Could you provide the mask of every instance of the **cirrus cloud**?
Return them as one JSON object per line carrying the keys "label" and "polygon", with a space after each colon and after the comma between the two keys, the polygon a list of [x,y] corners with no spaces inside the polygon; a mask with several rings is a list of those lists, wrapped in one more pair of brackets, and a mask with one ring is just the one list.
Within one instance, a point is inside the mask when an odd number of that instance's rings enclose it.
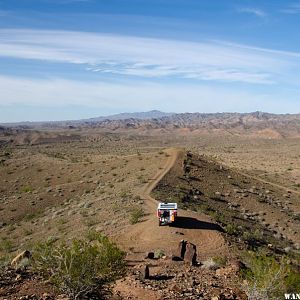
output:
{"label": "cirrus cloud", "polygon": [[98,33],[53,30],[5,29],[0,29],[0,57],[7,57],[16,59],[44,61],[58,63],[83,64],[87,71],[133,76],[144,78],[175,77],[179,78],[229,82],[238,82],[256,84],[270,84],[277,83],[285,77],[289,77],[300,65],[300,53],[284,52],[271,49],[265,49],[215,41],[195,42],[176,40],[160,39]]}

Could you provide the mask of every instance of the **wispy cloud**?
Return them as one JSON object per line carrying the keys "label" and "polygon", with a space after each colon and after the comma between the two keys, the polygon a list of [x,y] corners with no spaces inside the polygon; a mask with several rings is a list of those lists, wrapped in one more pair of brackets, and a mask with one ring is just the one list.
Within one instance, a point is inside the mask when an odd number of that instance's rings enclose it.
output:
{"label": "wispy cloud", "polygon": [[251,111],[258,110],[278,112],[292,112],[299,111],[299,104],[293,102],[292,99],[287,100],[275,92],[268,94],[259,94],[254,91],[245,91],[235,88],[235,89],[220,87],[217,89],[205,84],[165,84],[144,82],[137,84],[126,81],[115,83],[109,82],[89,81],[69,80],[57,78],[47,79],[31,79],[18,77],[0,76],[0,88],[1,92],[0,103],[0,123],[1,121],[1,107],[17,107],[21,105],[25,105],[35,107],[55,107],[58,109],[61,107],[72,106],[93,107],[103,112],[108,111],[125,111],[148,110],[155,108],[167,111],[171,110],[176,112],[193,111],[212,112],[221,111]]}
{"label": "wispy cloud", "polygon": [[300,14],[300,3],[296,3],[292,4],[285,8],[280,10],[282,13],[291,14]]}
{"label": "wispy cloud", "polygon": [[214,41],[200,43],[175,40],[169,40],[94,33],[61,31],[1,29],[0,34],[0,56],[22,59],[32,59],[36,60],[77,64],[83,64],[85,69],[89,71],[143,77],[173,77],[230,82],[239,82],[263,84],[271,84],[278,81],[278,73],[282,77],[289,69],[299,67],[300,63],[300,53],[285,52]]}
{"label": "wispy cloud", "polygon": [[267,14],[261,9],[257,8],[243,7],[244,8],[239,8],[238,11],[240,13],[245,13],[255,15],[257,17],[263,18],[267,16]]}

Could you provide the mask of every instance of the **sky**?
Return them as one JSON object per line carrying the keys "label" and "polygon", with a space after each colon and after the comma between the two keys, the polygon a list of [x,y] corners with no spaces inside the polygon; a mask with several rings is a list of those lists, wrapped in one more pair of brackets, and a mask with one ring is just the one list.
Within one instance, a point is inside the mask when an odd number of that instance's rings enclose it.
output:
{"label": "sky", "polygon": [[63,120],[87,118],[125,112],[147,111],[156,109],[168,112],[241,112],[262,111],[274,113],[300,113],[300,1],[277,0],[70,0],[0,0],[0,122]]}

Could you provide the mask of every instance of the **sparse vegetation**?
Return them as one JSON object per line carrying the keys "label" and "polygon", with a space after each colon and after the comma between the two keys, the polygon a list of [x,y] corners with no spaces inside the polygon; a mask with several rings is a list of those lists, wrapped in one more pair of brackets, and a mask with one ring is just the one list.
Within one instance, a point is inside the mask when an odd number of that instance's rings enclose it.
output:
{"label": "sparse vegetation", "polygon": [[296,280],[299,279],[300,274],[293,271],[289,262],[284,256],[278,262],[275,258],[264,253],[259,253],[249,252],[244,255],[244,261],[248,268],[242,272],[242,277],[246,280],[244,287],[249,300],[280,299],[284,292],[289,292],[295,288],[299,289],[300,283]]}
{"label": "sparse vegetation", "polygon": [[[252,138],[248,140],[236,136],[215,138],[213,133],[208,137],[187,135],[182,139],[164,134],[158,136],[128,135],[116,131],[108,136],[100,131],[93,130],[93,135],[100,135],[89,144],[89,128],[82,128],[77,130],[78,138],[83,137],[84,141],[66,142],[62,138],[57,142],[34,144],[15,147],[11,156],[2,158],[6,161],[0,168],[0,225],[1,229],[0,242],[1,253],[0,264],[9,262],[15,255],[15,251],[32,248],[41,237],[54,235],[48,242],[57,250],[63,244],[56,239],[66,239],[65,248],[72,248],[71,239],[82,234],[82,230],[94,228],[112,236],[129,250],[130,259],[140,259],[146,252],[154,251],[155,257],[163,257],[166,250],[167,260],[159,260],[155,262],[161,269],[159,273],[151,272],[155,283],[158,287],[168,284],[168,280],[155,281],[168,276],[173,272],[162,267],[169,258],[169,246],[175,251],[179,239],[183,238],[195,243],[201,256],[208,248],[207,257],[214,257],[208,261],[203,261],[198,257],[203,266],[208,268],[207,273],[215,274],[214,270],[221,268],[220,273],[233,269],[231,263],[235,257],[235,250],[265,248],[279,256],[284,252],[295,263],[300,215],[296,214],[297,192],[300,185],[297,163],[299,159],[299,140],[264,140]],[[189,209],[186,213],[187,219],[179,218],[178,227],[164,227],[155,229],[166,233],[164,240],[152,238],[150,228],[149,243],[144,243],[142,230],[157,223],[145,221],[144,214],[150,213],[149,219],[155,217],[155,211],[148,211],[148,198],[142,194],[146,182],[153,183],[159,171],[165,169],[168,154],[174,150],[158,151],[162,147],[178,147],[183,140],[185,147],[194,147],[192,154],[186,161],[186,173],[181,173],[184,167],[180,151],[174,167],[163,177],[153,195],[157,200],[169,202],[178,202],[180,208]],[[291,292],[299,290],[299,274],[290,270],[285,279],[285,287]],[[85,241],[94,245],[99,233],[91,231]],[[55,159],[46,153],[61,153],[64,159]],[[289,188],[285,190],[261,181],[269,181]],[[217,278],[221,285],[227,283],[231,276]],[[191,275],[197,278],[202,268],[195,268],[195,273],[186,276],[189,281]],[[204,289],[198,281],[192,288]],[[53,137],[62,130],[58,128],[52,133]],[[224,239],[230,241],[230,248],[224,243]],[[221,253],[228,253],[228,262]],[[207,282],[206,278],[199,276],[201,282]],[[39,139],[39,132],[35,132],[35,139]],[[138,207],[144,207],[145,211],[138,211]],[[191,226],[200,229],[189,231]],[[288,166],[293,168],[292,172],[287,171]],[[190,210],[201,213],[199,220],[198,215]],[[46,127],[42,133],[47,135]],[[131,227],[126,223],[136,224]],[[213,253],[209,253],[210,249],[214,249]],[[31,134],[28,130],[28,140]],[[239,173],[245,173],[249,178]],[[142,153],[137,155],[137,150]],[[229,234],[223,234],[223,230]]]}
{"label": "sparse vegetation", "polygon": [[141,208],[135,208],[131,213],[130,220],[130,224],[132,224],[132,225],[137,223],[140,222],[141,219],[144,215],[144,210]]}
{"label": "sparse vegetation", "polygon": [[13,245],[12,241],[10,239],[6,238],[2,237],[4,238],[1,238],[0,243],[0,251],[2,251],[8,253],[12,251]]}
{"label": "sparse vegetation", "polygon": [[78,299],[81,297],[86,297],[93,292],[100,292],[104,285],[113,281],[123,275],[125,271],[125,266],[124,259],[125,253],[118,249],[117,246],[106,237],[98,233],[90,232],[87,239],[76,239],[72,241],[70,245],[63,243],[57,244],[50,241],[38,244],[35,249],[34,254],[34,269],[46,279],[52,283],[61,291],[74,299]]}
{"label": "sparse vegetation", "polygon": [[33,192],[33,187],[29,185],[25,186],[20,190],[24,193],[29,193]]}
{"label": "sparse vegetation", "polygon": [[160,249],[157,249],[154,253],[154,257],[159,259],[165,256],[165,254],[164,250]]}
{"label": "sparse vegetation", "polygon": [[225,256],[215,256],[217,257],[213,257],[212,259],[216,264],[217,266],[222,267],[226,265],[227,261],[227,257]]}

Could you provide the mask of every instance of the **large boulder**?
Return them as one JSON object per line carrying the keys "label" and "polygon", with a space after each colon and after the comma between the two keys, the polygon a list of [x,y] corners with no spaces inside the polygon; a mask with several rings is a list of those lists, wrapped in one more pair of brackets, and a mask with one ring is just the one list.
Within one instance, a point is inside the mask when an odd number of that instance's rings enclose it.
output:
{"label": "large boulder", "polygon": [[144,275],[143,273],[144,277],[143,275],[144,279],[150,279],[150,272],[149,267],[147,264],[144,269],[144,273],[143,271]]}
{"label": "large boulder", "polygon": [[177,251],[177,256],[183,259],[184,259],[185,254],[186,250],[186,246],[187,242],[183,240],[182,239],[179,243]]}
{"label": "large boulder", "polygon": [[192,265],[196,265],[197,261],[197,250],[196,245],[189,242],[187,242],[186,245],[186,249],[185,253],[184,260],[188,262]]}
{"label": "large boulder", "polygon": [[146,256],[146,258],[150,259],[154,259],[155,257],[155,253],[153,252],[148,252]]}
{"label": "large boulder", "polygon": [[172,260],[177,261],[182,261],[184,258],[186,250],[186,246],[187,242],[183,240],[181,240],[178,245],[178,247],[174,254],[172,256]]}
{"label": "large boulder", "polygon": [[14,258],[11,262],[11,266],[17,268],[19,267],[21,263],[25,260],[29,260],[31,257],[32,256],[30,251],[26,250],[20,253],[15,257]]}

